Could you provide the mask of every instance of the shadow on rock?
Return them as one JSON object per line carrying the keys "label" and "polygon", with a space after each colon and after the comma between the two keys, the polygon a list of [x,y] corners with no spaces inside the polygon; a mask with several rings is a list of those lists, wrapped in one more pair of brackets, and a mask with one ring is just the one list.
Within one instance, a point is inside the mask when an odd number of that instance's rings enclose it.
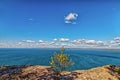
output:
{"label": "shadow on rock", "polygon": [[12,75],[16,75],[22,73],[22,69],[28,67],[28,65],[24,65],[20,66],[6,66],[0,67],[0,77],[1,75],[0,80],[4,80],[4,78],[7,79],[5,78],[9,79],[12,79]]}
{"label": "shadow on rock", "polygon": [[81,74],[82,73],[75,72],[71,72],[68,74],[63,74],[58,77],[54,72],[53,70],[49,68],[48,71],[50,72],[44,72],[43,75],[39,76],[39,80],[74,80],[74,79],[79,77],[77,76]]}

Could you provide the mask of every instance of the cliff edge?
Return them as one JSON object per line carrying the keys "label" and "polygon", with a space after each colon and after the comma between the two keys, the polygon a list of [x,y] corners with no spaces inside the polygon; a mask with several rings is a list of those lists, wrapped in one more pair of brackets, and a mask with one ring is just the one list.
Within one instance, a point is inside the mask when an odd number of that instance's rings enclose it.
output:
{"label": "cliff edge", "polygon": [[[21,66],[1,66],[0,69],[0,80],[57,80],[57,79],[53,70],[48,66],[40,66],[38,65],[34,66],[30,66],[25,65]],[[111,65],[105,65],[107,66],[98,67],[87,70],[78,70],[70,72],[62,72],[62,80],[120,80],[120,75],[116,72],[117,66]]]}

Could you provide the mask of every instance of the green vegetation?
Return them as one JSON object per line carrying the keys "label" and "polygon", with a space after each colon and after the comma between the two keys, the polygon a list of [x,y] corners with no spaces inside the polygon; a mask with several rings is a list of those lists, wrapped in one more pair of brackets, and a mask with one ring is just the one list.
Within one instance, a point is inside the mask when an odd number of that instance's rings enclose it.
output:
{"label": "green vegetation", "polygon": [[65,49],[63,47],[60,49],[60,53],[56,53],[55,51],[55,53],[51,58],[50,64],[57,76],[60,76],[62,71],[67,70],[68,70],[71,65],[73,65],[73,63],[71,59],[70,60],[69,55],[64,53]]}
{"label": "green vegetation", "polygon": [[118,69],[116,71],[119,75],[120,73],[120,66],[116,68]]}

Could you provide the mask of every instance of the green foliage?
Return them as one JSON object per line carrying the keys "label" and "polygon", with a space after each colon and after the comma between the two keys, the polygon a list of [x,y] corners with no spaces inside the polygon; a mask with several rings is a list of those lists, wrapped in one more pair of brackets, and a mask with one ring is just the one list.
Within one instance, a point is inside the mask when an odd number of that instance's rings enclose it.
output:
{"label": "green foliage", "polygon": [[61,48],[60,51],[60,53],[56,53],[55,51],[55,53],[51,58],[50,64],[53,69],[54,69],[55,73],[57,73],[59,75],[62,71],[67,70],[72,64],[73,66],[73,63],[71,59],[70,60],[69,55],[64,53],[65,49],[63,48]]}
{"label": "green foliage", "polygon": [[117,69],[117,73],[120,74],[120,65]]}

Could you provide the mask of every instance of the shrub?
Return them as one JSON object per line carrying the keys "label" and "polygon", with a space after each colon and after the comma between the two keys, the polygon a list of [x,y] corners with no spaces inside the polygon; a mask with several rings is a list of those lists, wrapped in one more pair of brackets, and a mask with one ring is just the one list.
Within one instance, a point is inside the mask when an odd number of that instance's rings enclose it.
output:
{"label": "shrub", "polygon": [[65,49],[63,48],[61,48],[60,51],[60,53],[56,53],[55,51],[55,53],[51,58],[50,64],[57,76],[60,76],[62,71],[69,69],[70,66],[74,64],[73,63],[71,59],[70,60],[69,55],[64,53]]}

